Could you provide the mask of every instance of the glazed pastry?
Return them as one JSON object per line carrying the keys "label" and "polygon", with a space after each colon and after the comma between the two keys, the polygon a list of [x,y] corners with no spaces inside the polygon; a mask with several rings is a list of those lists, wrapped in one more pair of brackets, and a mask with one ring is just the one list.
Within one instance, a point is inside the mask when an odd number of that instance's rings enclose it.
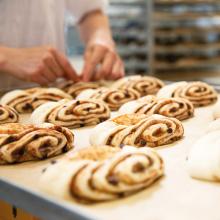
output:
{"label": "glazed pastry", "polygon": [[206,83],[202,82],[197,81],[199,82],[182,82],[174,83],[170,85],[168,85],[162,88],[157,94],[158,98],[167,98],[171,97],[178,98],[184,98],[192,102],[192,104],[196,107],[206,106],[215,103],[217,100],[217,92],[214,90],[215,89]]}
{"label": "glazed pastry", "polygon": [[112,200],[127,196],[143,189],[147,187],[161,177],[164,172],[164,167],[162,158],[153,150],[145,147],[145,148],[138,149],[130,146],[125,146],[122,150],[120,149],[112,148],[108,146],[101,146],[97,147],[86,148],[74,154],[70,157],[53,165],[50,165],[43,174],[40,181],[43,190],[56,195],[62,198],[75,198],[78,202],[89,203],[100,202]]}
{"label": "glazed pastry", "polygon": [[96,89],[100,87],[99,83],[95,82],[79,82],[75,83],[72,81],[64,81],[66,82],[62,82],[58,87],[70,95],[74,98],[75,98],[83,91],[89,89]]}
{"label": "glazed pastry", "polygon": [[66,100],[62,100],[59,102],[49,102],[44,104],[39,107],[32,113],[31,117],[31,121],[35,124],[40,124],[46,122],[52,123],[53,124],[70,128],[77,128],[87,126],[95,125],[106,120],[110,118],[110,111],[107,105],[103,101],[94,99],[89,99],[87,100],[71,100],[73,101]]}
{"label": "glazed pastry", "polygon": [[72,99],[72,97],[61,90],[54,88],[31,88],[33,89],[21,90],[15,90],[7,93],[3,96],[1,100],[1,104],[6,105],[8,105],[12,107],[20,113],[29,113],[42,104],[47,102],[50,101],[58,101],[65,98],[66,99]]}
{"label": "glazed pastry", "polygon": [[158,146],[172,143],[182,138],[184,132],[183,127],[181,123],[178,119],[173,118],[169,118],[161,115],[157,115],[147,116],[143,114],[129,114],[127,115],[122,115],[102,123],[96,126],[93,130],[90,137],[90,143],[95,146],[102,145],[108,145],[116,147],[119,147],[124,144],[133,145],[140,147],[148,146],[149,147],[156,147]]}
{"label": "glazed pastry", "polygon": [[142,96],[150,95],[153,94],[153,95],[157,93],[164,85],[164,83],[160,80],[154,77],[148,76],[133,75],[133,76],[124,77],[115,82],[112,86],[114,88],[126,88],[126,89],[130,88],[135,90]]}
{"label": "glazed pastry", "polygon": [[16,110],[9,106],[5,105],[0,105],[0,124],[11,123],[18,122],[19,120],[19,116]]}
{"label": "glazed pastry", "polygon": [[51,124],[44,124],[40,126],[28,125],[24,125],[16,123],[10,123],[8,124],[0,125],[0,164],[8,164],[22,162],[26,161],[43,159],[55,156],[67,151],[73,148],[73,143],[74,137],[70,130],[59,126],[55,126]]}
{"label": "glazed pastry", "polygon": [[207,134],[199,139],[198,140],[193,146],[188,156],[187,165],[188,171],[191,177],[199,179],[207,180],[212,181],[220,181],[220,129],[217,130],[213,131],[212,131]]}
{"label": "glazed pastry", "polygon": [[150,116],[154,114],[158,114],[163,115],[169,117],[173,117],[178,119],[181,120],[187,119],[193,116],[194,112],[194,108],[191,102],[185,99],[181,98],[163,98],[159,99],[154,96],[150,95],[141,98],[137,100],[129,102],[123,105],[118,111],[122,114],[128,114],[135,113],[144,114],[148,116]]}
{"label": "glazed pastry", "polygon": [[94,90],[92,89],[86,90],[79,94],[80,95],[76,98],[79,99],[87,99],[89,98],[100,99],[107,103],[109,107],[112,111],[115,111],[119,109],[123,104],[128,102],[129,101],[138,99],[140,97],[139,93],[132,89],[117,89],[105,88],[104,87]]}

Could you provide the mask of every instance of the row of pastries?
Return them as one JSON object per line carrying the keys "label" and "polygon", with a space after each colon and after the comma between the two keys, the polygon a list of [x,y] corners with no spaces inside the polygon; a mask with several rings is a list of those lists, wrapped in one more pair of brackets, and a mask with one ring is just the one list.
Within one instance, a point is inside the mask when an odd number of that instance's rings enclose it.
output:
{"label": "row of pastries", "polygon": [[[42,172],[42,183],[43,189],[63,197],[70,197],[82,202],[106,201],[129,195],[146,187],[161,177],[164,172],[164,161],[156,151],[156,147],[173,143],[184,138],[184,127],[181,121],[194,117],[195,108],[211,105],[217,102],[218,96],[214,88],[203,82],[180,82],[166,85],[160,80],[154,77],[135,75],[118,80],[107,87],[100,82],[79,83],[63,82],[55,88],[35,88],[23,90],[17,90],[7,93],[1,98],[0,113],[0,164],[13,164],[33,160],[46,159],[66,152],[74,148],[74,129],[89,126],[94,126],[89,137],[91,146],[81,150],[77,150],[52,164]],[[219,153],[215,156],[206,153],[207,149],[203,146],[200,154],[200,141],[192,149],[187,161],[189,173],[193,177],[212,180],[220,179],[220,168],[218,163],[213,164],[212,159],[219,160]],[[202,144],[206,141],[216,137],[212,132],[220,132],[220,123],[214,121],[214,131],[210,131]],[[32,124],[26,125],[19,123],[19,117],[23,114],[29,114]],[[205,169],[198,158],[201,153],[203,160],[207,161]],[[117,111],[114,117],[110,117],[112,111]],[[44,182],[53,183],[49,185]],[[220,152],[217,146],[216,151]],[[201,171],[206,169],[206,173]]]}

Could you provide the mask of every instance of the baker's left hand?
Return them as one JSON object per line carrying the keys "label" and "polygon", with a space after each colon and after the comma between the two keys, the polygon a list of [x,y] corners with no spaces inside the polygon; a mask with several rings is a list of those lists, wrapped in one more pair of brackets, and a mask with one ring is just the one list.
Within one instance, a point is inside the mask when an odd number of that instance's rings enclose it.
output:
{"label": "baker's left hand", "polygon": [[84,56],[84,65],[82,73],[82,80],[85,81],[94,81],[102,79],[111,80],[115,80],[124,76],[124,65],[120,57],[117,53],[114,44],[109,42],[110,43],[96,42],[91,42],[93,43],[89,43],[86,49]]}

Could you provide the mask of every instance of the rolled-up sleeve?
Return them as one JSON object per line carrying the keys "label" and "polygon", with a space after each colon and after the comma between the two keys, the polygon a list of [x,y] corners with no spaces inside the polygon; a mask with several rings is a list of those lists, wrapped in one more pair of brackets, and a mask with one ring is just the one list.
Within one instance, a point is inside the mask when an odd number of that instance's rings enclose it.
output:
{"label": "rolled-up sleeve", "polygon": [[73,15],[76,20],[76,22],[79,22],[83,16],[91,11],[96,10],[101,10],[104,12],[106,12],[106,9],[108,4],[108,0],[66,0],[66,7],[67,11]]}

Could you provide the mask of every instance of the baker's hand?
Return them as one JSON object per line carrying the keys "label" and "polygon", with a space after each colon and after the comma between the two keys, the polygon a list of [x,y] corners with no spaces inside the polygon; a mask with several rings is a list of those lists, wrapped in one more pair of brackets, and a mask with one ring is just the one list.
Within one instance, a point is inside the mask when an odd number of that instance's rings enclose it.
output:
{"label": "baker's hand", "polygon": [[61,53],[55,49],[47,46],[41,46],[43,47],[27,48],[12,48],[0,47],[0,55],[3,61],[0,70],[13,75],[23,80],[35,82],[44,85],[54,82],[57,78],[62,77],[73,80],[74,81],[78,81],[79,79],[76,72],[71,65],[65,56]]}
{"label": "baker's hand", "polygon": [[115,49],[111,44],[106,44],[98,43],[94,42],[96,43],[91,43],[87,46],[84,57],[84,65],[82,73],[82,80],[85,81],[93,81],[103,79],[111,80],[115,80],[124,76],[124,66],[122,61]]}

